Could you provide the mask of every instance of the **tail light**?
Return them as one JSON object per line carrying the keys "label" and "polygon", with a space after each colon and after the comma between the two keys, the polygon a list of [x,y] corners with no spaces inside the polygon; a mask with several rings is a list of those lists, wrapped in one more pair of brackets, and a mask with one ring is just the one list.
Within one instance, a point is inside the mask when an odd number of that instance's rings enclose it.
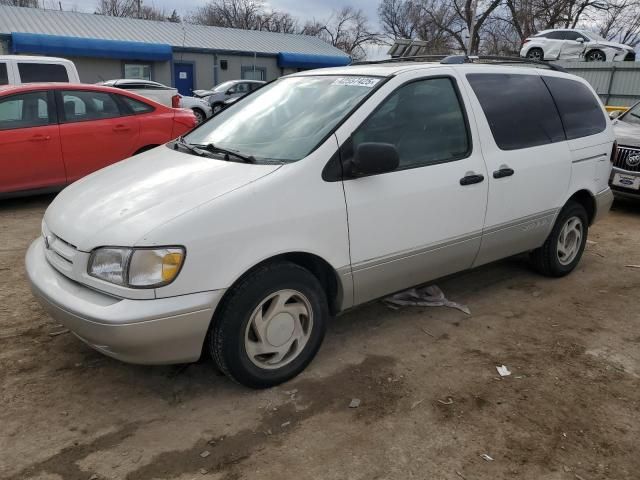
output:
{"label": "tail light", "polygon": [[618,144],[617,146],[617,141],[614,141],[610,158],[610,162],[613,164],[614,164],[617,157],[617,150]]}
{"label": "tail light", "polygon": [[179,108],[180,104],[180,95],[179,95],[175,94],[177,95],[172,96],[172,107],[175,108]]}

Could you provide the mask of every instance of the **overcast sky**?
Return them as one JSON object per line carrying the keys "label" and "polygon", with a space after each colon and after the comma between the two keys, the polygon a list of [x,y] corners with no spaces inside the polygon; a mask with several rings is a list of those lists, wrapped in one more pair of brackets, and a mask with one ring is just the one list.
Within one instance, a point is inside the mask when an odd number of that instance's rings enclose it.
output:
{"label": "overcast sky", "polygon": [[[329,17],[333,9],[338,9],[347,4],[364,10],[372,24],[377,24],[377,8],[378,2],[374,0],[268,0],[268,5],[275,9],[286,11],[299,19],[303,24],[304,20],[315,18],[319,20]],[[208,2],[205,0],[145,0],[144,3],[165,9],[169,12],[176,8],[179,14],[183,15]],[[90,12],[95,10],[96,0],[62,0],[63,9],[75,9]],[[44,0],[48,7],[57,4],[57,0]]]}

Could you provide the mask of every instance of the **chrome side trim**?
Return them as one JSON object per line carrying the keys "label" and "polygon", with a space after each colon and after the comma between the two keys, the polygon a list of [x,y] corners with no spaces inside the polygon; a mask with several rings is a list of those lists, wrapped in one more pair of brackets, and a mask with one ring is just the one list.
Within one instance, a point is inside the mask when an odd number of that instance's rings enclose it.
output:
{"label": "chrome side trim", "polygon": [[354,305],[354,287],[352,269],[350,265],[349,265],[336,269],[336,271],[338,278],[340,292],[338,293],[337,306],[338,311],[341,311],[350,308]]}
{"label": "chrome side trim", "polygon": [[607,153],[603,153],[601,154],[595,155],[579,159],[575,160],[572,161],[573,164],[580,163],[586,161],[597,159],[603,157],[608,157],[608,155]]}
{"label": "chrome side trim", "polygon": [[473,235],[450,240],[426,247],[419,248],[414,250],[361,263],[358,269],[353,271],[354,294],[354,305],[358,305],[403,289],[470,268],[473,259],[477,253],[481,240],[480,232]]}
{"label": "chrome side trim", "polygon": [[473,265],[475,267],[537,248],[543,244],[553,227],[557,213],[560,209],[551,209],[541,213],[525,217],[496,226],[486,230],[482,238],[482,242],[479,253]]}
{"label": "chrome side trim", "polygon": [[472,239],[480,237],[482,233],[481,229],[469,234],[461,235],[456,237],[452,237],[443,241],[433,243],[415,248],[409,249],[391,254],[386,255],[365,260],[352,265],[354,274],[358,271],[378,266],[386,263],[395,261],[429,252],[433,250],[439,249]]}
{"label": "chrome side trim", "polygon": [[597,193],[594,197],[596,207],[595,210],[595,214],[593,219],[592,224],[601,219],[608,213],[613,203],[614,197],[612,190],[608,187],[603,190]]}

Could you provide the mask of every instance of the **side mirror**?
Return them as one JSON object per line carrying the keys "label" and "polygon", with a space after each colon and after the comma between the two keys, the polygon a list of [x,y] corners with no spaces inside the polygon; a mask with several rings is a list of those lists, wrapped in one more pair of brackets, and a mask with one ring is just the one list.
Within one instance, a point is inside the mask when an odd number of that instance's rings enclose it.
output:
{"label": "side mirror", "polygon": [[225,93],[227,94],[225,95],[231,95],[235,93],[235,90],[232,88],[228,89]]}
{"label": "side mirror", "polygon": [[580,37],[575,40],[579,43],[583,43],[585,42],[584,38]]}
{"label": "side mirror", "polygon": [[399,165],[399,155],[396,147],[392,144],[386,143],[368,142],[359,144],[356,149],[350,166],[350,172],[354,177],[373,175],[390,172],[396,170]]}
{"label": "side mirror", "polygon": [[609,118],[613,120],[614,119],[618,118],[623,112],[619,110],[616,110],[609,112]]}

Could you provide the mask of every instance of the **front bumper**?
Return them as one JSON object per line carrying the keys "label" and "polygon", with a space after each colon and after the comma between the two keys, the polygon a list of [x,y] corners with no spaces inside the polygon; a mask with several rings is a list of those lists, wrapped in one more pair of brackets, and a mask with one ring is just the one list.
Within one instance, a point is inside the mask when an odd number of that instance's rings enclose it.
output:
{"label": "front bumper", "polygon": [[183,363],[195,361],[200,357],[204,340],[214,311],[224,292],[219,290],[167,298],[144,300],[136,300],[117,298],[88,288],[67,278],[52,267],[45,257],[43,238],[33,242],[26,254],[26,271],[33,292],[46,311],[88,345],[104,354],[126,362],[144,364],[160,364]]}
{"label": "front bumper", "polygon": [[612,183],[615,173],[620,173],[626,176],[640,177],[640,171],[630,171],[622,169],[617,167],[613,167],[610,177],[609,182],[614,195],[617,198],[640,199],[640,190],[631,189],[617,186],[613,186]]}

